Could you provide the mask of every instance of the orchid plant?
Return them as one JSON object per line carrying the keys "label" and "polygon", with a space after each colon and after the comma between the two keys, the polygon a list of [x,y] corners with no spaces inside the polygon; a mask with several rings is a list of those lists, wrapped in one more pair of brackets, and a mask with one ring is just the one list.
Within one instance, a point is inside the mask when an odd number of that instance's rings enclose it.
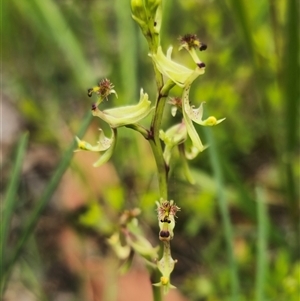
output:
{"label": "orchid plant", "polygon": [[[161,300],[161,292],[167,293],[169,289],[175,287],[171,284],[170,277],[176,262],[172,257],[170,241],[173,240],[176,214],[180,209],[173,200],[168,199],[168,174],[174,148],[179,148],[182,160],[192,160],[201,152],[205,150],[206,146],[202,142],[195,128],[194,123],[204,126],[214,126],[222,122],[226,118],[218,119],[213,116],[203,119],[204,102],[197,108],[190,103],[189,94],[191,86],[199,76],[205,73],[206,66],[198,56],[197,50],[202,51],[207,50],[207,45],[201,42],[195,34],[187,34],[181,37],[179,50],[187,50],[194,63],[194,69],[189,68],[174,61],[171,56],[173,47],[169,47],[165,55],[160,42],[160,31],[163,14],[162,12],[163,0],[131,0],[132,16],[140,28],[148,43],[149,49],[149,56],[153,63],[157,89],[157,93],[155,102],[149,100],[149,96],[141,88],[137,104],[101,110],[101,103],[112,95],[118,96],[110,80],[104,79],[99,82],[98,86],[88,89],[88,96],[97,95],[97,100],[92,106],[92,115],[98,117],[108,124],[111,129],[111,137],[106,137],[101,129],[99,139],[96,145],[92,145],[76,137],[78,147],[77,151],[91,151],[100,153],[100,159],[93,164],[96,167],[106,163],[112,155],[116,144],[118,127],[126,127],[141,133],[149,142],[156,162],[160,196],[156,202],[159,228],[159,238],[163,245],[162,257],[158,260],[158,248],[152,246],[139,230],[136,218],[140,211],[136,209],[124,212],[120,219],[120,227],[111,237],[108,242],[120,258],[128,258],[132,249],[146,259],[149,266],[161,274],[157,282],[153,284],[154,288],[159,288],[158,292],[154,290],[154,300]],[[182,115],[182,121],[165,130],[161,129],[164,108],[167,103],[171,105],[171,115],[175,116],[177,112]],[[169,98],[169,94],[174,86],[182,88],[182,97]],[[147,129],[138,123],[150,114],[152,115],[151,123]],[[187,179],[193,183],[191,175],[187,172]],[[124,246],[124,237],[126,242]]]}

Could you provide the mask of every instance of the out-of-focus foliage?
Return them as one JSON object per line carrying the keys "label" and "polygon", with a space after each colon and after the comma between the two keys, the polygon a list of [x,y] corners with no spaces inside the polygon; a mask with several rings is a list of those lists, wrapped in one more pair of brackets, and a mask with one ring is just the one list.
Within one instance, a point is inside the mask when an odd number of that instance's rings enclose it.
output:
{"label": "out-of-focus foliage", "polygon": [[[162,46],[165,51],[171,43],[176,49],[178,37],[188,33],[195,33],[209,48],[200,56],[206,65],[206,73],[195,84],[190,98],[195,106],[206,101],[206,113],[221,118],[226,117],[226,121],[205,136],[213,135],[219,159],[218,163],[224,179],[223,193],[228,203],[233,230],[232,237],[233,249],[239,275],[239,300],[296,300],[300,293],[299,280],[299,175],[299,6],[296,0],[284,1],[241,1],[167,0],[165,4],[165,16],[162,29]],[[14,216],[20,220],[20,225],[12,225],[11,243],[12,247],[18,232],[41,193],[36,170],[42,166],[46,183],[58,159],[73,139],[91,105],[86,91],[104,77],[108,77],[114,84],[119,97],[108,99],[116,105],[135,104],[142,86],[151,100],[155,99],[153,72],[145,41],[131,18],[129,2],[124,0],[109,1],[93,0],[84,1],[66,0],[13,0],[2,2],[2,98],[16,109],[24,127],[19,131],[28,130],[31,147],[44,147],[51,150],[43,159],[53,156],[55,162],[39,161],[24,172],[18,192],[18,205]],[[92,168],[94,158],[81,164],[76,154],[71,167],[73,177],[80,188],[74,192],[74,199],[86,197],[83,207],[72,211],[61,205],[67,197],[57,196],[52,198],[47,212],[54,210],[53,221],[63,219],[63,224],[76,230],[86,239],[94,235],[104,243],[105,237],[112,233],[122,210],[135,207],[142,208],[141,222],[149,236],[157,237],[155,202],[158,198],[154,161],[146,140],[126,128],[119,130],[119,140],[108,170]],[[174,272],[175,284],[190,300],[231,300],[230,287],[230,266],[224,244],[224,228],[216,199],[218,192],[217,176],[211,164],[212,153],[208,149],[190,164],[197,183],[193,186],[184,182],[183,167],[176,159],[171,168],[171,197],[182,210],[178,215],[175,238],[172,244],[174,258],[179,260]],[[37,281],[36,274],[50,278],[56,275],[49,267],[59,259],[45,247],[49,242],[36,231],[32,237],[17,268],[23,270],[20,278],[30,291],[55,301],[53,291]],[[269,233],[265,236],[266,276],[262,284],[256,283],[258,250],[257,243],[261,233],[255,194],[257,185],[264,189],[266,209],[264,223]],[[105,130],[105,125],[94,119],[87,134],[96,140],[99,126]],[[175,122],[167,105],[163,125],[164,129]],[[174,51],[174,59],[190,61],[188,57]],[[74,268],[68,283],[79,281],[74,275],[79,271]],[[69,285],[68,289],[79,296],[77,285]],[[11,158],[8,152],[2,165],[6,167]],[[259,285],[263,286],[263,297],[257,292]],[[10,181],[4,172],[4,184]],[[73,194],[74,185],[67,193]],[[40,254],[39,249],[49,253]],[[12,137],[12,144],[18,137]],[[99,256],[106,256],[105,250]]]}

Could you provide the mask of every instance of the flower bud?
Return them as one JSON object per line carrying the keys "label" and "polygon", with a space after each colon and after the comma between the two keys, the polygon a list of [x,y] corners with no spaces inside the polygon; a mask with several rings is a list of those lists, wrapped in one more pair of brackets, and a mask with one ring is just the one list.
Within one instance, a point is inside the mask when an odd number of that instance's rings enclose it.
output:
{"label": "flower bud", "polygon": [[147,15],[145,7],[144,2],[143,0],[131,0],[131,4],[132,18],[138,23],[144,33],[145,32],[147,31]]}
{"label": "flower bud", "polygon": [[145,6],[148,12],[149,10],[150,14],[156,14],[157,10],[160,5],[162,5],[162,0],[145,0]]}

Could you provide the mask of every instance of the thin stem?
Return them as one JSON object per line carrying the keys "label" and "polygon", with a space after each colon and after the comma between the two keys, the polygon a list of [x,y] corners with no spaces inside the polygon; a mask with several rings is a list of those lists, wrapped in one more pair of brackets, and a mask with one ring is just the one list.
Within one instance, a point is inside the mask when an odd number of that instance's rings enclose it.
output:
{"label": "thin stem", "polygon": [[162,97],[159,94],[157,105],[156,109],[155,107],[155,112],[150,131],[151,139],[149,139],[150,144],[156,163],[158,175],[158,179],[160,192],[160,197],[161,197],[167,200],[168,198],[167,180],[168,172],[168,168],[164,160],[162,147],[161,142],[159,138],[159,130],[163,113],[164,106],[166,101],[166,97]]}
{"label": "thin stem", "polygon": [[[152,285],[153,300],[156,301],[162,301],[163,299],[162,289],[161,287]],[[157,283],[157,280],[160,279],[160,275],[161,277],[159,270],[156,268],[157,269],[153,270],[150,277],[151,283]]]}
{"label": "thin stem", "polygon": [[[158,175],[159,188],[160,192],[160,197],[165,198],[163,199],[168,199],[168,190],[167,183],[168,169],[164,160],[163,155],[163,151],[161,143],[159,137],[159,132],[163,115],[164,108],[166,101],[167,95],[161,93],[164,83],[162,74],[158,70],[154,62],[153,61],[153,66],[155,74],[156,83],[158,92],[157,95],[155,107],[155,111],[152,118],[150,130],[150,137],[149,141],[156,163]],[[150,43],[149,47],[151,52],[156,51],[158,45],[152,45],[152,47]]]}
{"label": "thin stem", "polygon": [[157,168],[159,185],[160,193],[160,197],[161,197],[167,200],[168,198],[168,191],[167,182],[169,167],[164,160],[162,147],[161,142],[159,136],[159,132],[163,115],[164,109],[168,94],[170,90],[175,84],[169,80],[159,91],[156,103],[155,111],[153,117],[151,124],[150,133],[151,136],[149,140],[156,163]]}
{"label": "thin stem", "polygon": [[[173,82],[169,81],[164,85],[162,74],[158,70],[153,62],[157,87],[158,92],[155,107],[155,111],[151,122],[149,142],[154,156],[157,168],[158,178],[159,185],[160,197],[168,201],[168,174],[169,168],[166,163],[163,156],[163,150],[161,142],[159,136],[159,132],[161,125],[164,109],[167,97],[170,90],[175,84]],[[163,296],[161,287],[157,287],[152,285],[153,299],[155,301],[159,301],[163,300]],[[156,283],[160,276],[160,272],[156,269],[151,276],[152,283]]]}
{"label": "thin stem", "polygon": [[129,124],[124,127],[130,128],[138,132],[142,135],[144,136],[144,138],[148,140],[150,136],[150,132],[142,126],[138,124]]}

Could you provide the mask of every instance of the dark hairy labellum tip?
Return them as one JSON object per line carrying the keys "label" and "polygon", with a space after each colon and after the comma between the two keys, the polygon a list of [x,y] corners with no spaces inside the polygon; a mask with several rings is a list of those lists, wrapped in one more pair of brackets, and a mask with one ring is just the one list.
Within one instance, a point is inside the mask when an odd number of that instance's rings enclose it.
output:
{"label": "dark hairy labellum tip", "polygon": [[91,108],[93,111],[96,110],[97,106],[95,103],[91,105],[93,106]]}
{"label": "dark hairy labellum tip", "polygon": [[206,66],[205,63],[202,62],[197,64],[199,68],[204,68]]}
{"label": "dark hairy labellum tip", "polygon": [[199,48],[200,51],[203,51],[207,49],[207,45],[203,43],[201,43],[201,46]]}

